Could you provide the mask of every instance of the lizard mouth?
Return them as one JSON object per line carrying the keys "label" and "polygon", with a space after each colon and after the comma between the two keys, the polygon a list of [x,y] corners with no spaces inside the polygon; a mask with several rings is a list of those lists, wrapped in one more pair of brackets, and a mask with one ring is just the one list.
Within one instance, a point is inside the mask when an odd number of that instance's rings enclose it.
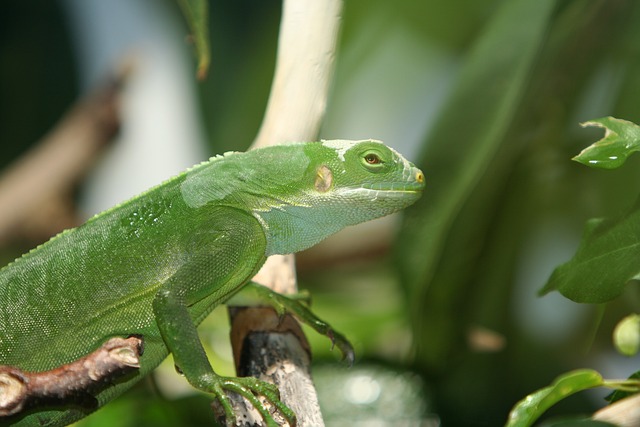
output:
{"label": "lizard mouth", "polygon": [[365,190],[392,195],[393,194],[419,194],[424,190],[421,188],[411,188],[404,186],[406,187],[400,188],[401,187],[395,188],[391,187],[391,188],[365,188]]}
{"label": "lizard mouth", "polygon": [[414,168],[409,179],[403,181],[382,183],[371,183],[363,185],[363,188],[369,190],[387,193],[420,193],[424,190],[425,182],[423,173],[418,168]]}
{"label": "lizard mouth", "polygon": [[362,198],[369,200],[397,200],[399,201],[404,200],[408,202],[410,201],[419,199],[423,191],[423,186],[415,185],[407,185],[407,183],[397,183],[399,184],[388,186],[385,188],[378,186],[372,186],[375,188],[368,188],[365,186],[359,189],[354,189],[354,193],[358,193]]}

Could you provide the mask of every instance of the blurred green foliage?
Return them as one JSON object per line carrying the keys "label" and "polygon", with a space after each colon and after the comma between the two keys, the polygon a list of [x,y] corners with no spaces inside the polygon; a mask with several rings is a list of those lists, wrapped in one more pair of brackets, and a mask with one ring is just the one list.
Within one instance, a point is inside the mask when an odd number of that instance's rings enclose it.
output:
{"label": "blurred green foliage", "polygon": [[[610,335],[616,322],[630,311],[638,311],[640,296],[635,287],[624,288],[622,296],[597,309],[578,310],[576,303],[536,295],[555,266],[567,260],[577,246],[583,225],[588,218],[620,215],[636,198],[640,167],[633,156],[625,168],[596,172],[569,160],[602,132],[579,128],[578,123],[609,115],[640,123],[640,3],[632,0],[454,0],[352,0],[345,2],[341,43],[334,87],[346,91],[399,27],[428,65],[420,69],[410,53],[391,65],[394,75],[380,75],[360,99],[347,99],[334,92],[328,106],[328,118],[335,123],[332,112],[377,105],[381,115],[424,120],[416,162],[425,172],[428,189],[420,203],[407,212],[392,254],[339,266],[331,272],[324,267],[300,270],[301,282],[312,289],[315,310],[354,340],[360,360],[380,361],[420,373],[431,400],[427,406],[447,427],[504,425],[511,407],[526,395],[551,383],[559,374],[584,365],[601,364],[603,368],[623,362],[609,355],[609,364],[601,361],[611,348]],[[56,2],[6,2],[0,6],[0,133],[3,166],[48,130],[77,94],[74,61],[65,22]],[[273,73],[281,4],[277,1],[242,1],[211,1],[209,13],[212,66],[207,80],[198,86],[203,115],[212,153],[245,149],[256,135],[264,110]],[[103,412],[107,425],[113,425],[111,410],[139,414],[136,425],[186,424],[175,402],[138,400],[141,386]],[[434,87],[443,87],[439,96],[427,96],[419,104],[376,98],[377,88],[422,72]],[[602,399],[581,393],[554,406],[547,415],[588,413],[605,403]],[[484,348],[469,340],[479,326],[504,339],[498,347]],[[331,358],[326,340],[309,335],[319,360]],[[445,57],[451,66],[444,76],[432,70]],[[201,407],[206,398],[179,398],[179,409],[193,399]],[[391,85],[388,94],[407,89]],[[160,415],[147,415],[154,408]],[[638,369],[636,364],[624,376]]]}
{"label": "blurred green foliage", "polygon": [[[585,355],[571,350],[571,345],[588,346],[593,336],[577,328],[564,346],[532,340],[518,323],[515,301],[519,273],[528,244],[552,221],[568,225],[570,235],[592,214],[615,213],[635,195],[624,184],[638,176],[632,169],[605,177],[601,174],[590,174],[568,161],[579,149],[585,135],[577,130],[577,123],[604,113],[620,114],[627,119],[639,115],[629,102],[627,87],[637,85],[637,45],[635,35],[639,9],[635,3],[622,1],[534,2],[504,2],[467,54],[453,92],[426,141],[421,164],[434,190],[407,214],[396,254],[409,300],[422,302],[411,306],[417,366],[434,384],[441,415],[448,425],[498,425],[508,400],[524,392],[522,387],[576,362]],[[508,344],[504,351],[491,355],[471,351],[467,343],[468,330],[476,323],[504,333]],[[563,235],[549,238],[548,248],[562,244]],[[461,385],[465,378],[474,386]],[[510,67],[519,74],[507,75]]]}
{"label": "blurred green foliage", "polygon": [[191,36],[195,47],[198,65],[197,68],[197,75],[200,80],[206,79],[210,64],[210,54],[211,52],[209,38],[209,21],[208,23],[209,13],[208,9],[209,3],[207,0],[177,0],[189,25],[191,32]]}

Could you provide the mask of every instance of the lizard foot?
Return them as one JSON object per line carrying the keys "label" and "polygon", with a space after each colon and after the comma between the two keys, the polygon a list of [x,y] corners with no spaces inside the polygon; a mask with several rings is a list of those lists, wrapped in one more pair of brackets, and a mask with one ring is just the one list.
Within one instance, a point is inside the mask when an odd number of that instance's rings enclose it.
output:
{"label": "lizard foot", "polygon": [[299,320],[312,328],[317,332],[328,337],[331,341],[333,346],[338,347],[347,363],[351,366],[355,357],[353,348],[349,341],[343,335],[336,331],[327,323],[319,318],[305,305],[299,299],[309,299],[305,296],[296,298],[292,298],[278,293],[266,287],[251,281],[247,286],[254,290],[260,298],[274,308],[280,317],[287,313],[295,315]]}
{"label": "lizard foot", "polygon": [[[267,426],[272,427],[277,427],[281,424],[275,420],[271,411],[274,407],[292,427],[296,426],[296,417],[294,412],[280,400],[280,395],[277,387],[273,384],[251,377],[217,377],[207,389],[207,391],[215,396],[223,410],[226,424],[228,427],[237,426],[236,413],[227,392],[233,392],[245,398],[261,415]],[[214,404],[214,408],[220,416],[219,408]],[[265,405],[258,396],[262,396],[266,402]]]}

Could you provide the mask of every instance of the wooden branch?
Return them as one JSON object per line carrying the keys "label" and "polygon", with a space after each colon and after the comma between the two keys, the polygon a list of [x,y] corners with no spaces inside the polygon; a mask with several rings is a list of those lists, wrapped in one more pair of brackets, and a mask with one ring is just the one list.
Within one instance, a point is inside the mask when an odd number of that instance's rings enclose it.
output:
{"label": "wooden branch", "polygon": [[[283,9],[274,79],[264,120],[252,148],[290,142],[315,140],[326,108],[329,86],[333,72],[335,53],[340,23],[342,0],[328,0],[320,2],[311,2],[304,0],[284,0]],[[274,381],[280,388],[283,402],[296,412],[299,426],[324,426],[309,370],[310,360],[307,341],[301,332],[283,335],[280,331],[268,329],[278,317],[274,314],[266,315],[263,308],[250,308],[241,316],[258,320],[240,328],[246,332],[238,332],[235,320],[232,324],[232,336],[247,335],[248,341],[233,338],[234,354],[240,355],[238,372]],[[297,289],[295,274],[295,261],[293,255],[271,257],[256,276],[255,281],[283,293],[295,293]],[[257,336],[249,332],[252,327],[260,331]],[[258,418],[252,418],[254,425],[262,425]],[[298,326],[296,320],[285,320],[288,326],[290,322]],[[290,387],[294,385],[294,391],[290,393]]]}
{"label": "wooden branch", "polygon": [[[232,329],[232,344],[237,372],[239,376],[253,376],[277,385],[281,394],[281,399],[297,414],[297,426],[324,426],[317,398],[309,370],[311,355],[309,345],[297,321],[289,315],[280,318],[274,309],[269,308],[249,307],[237,307],[230,310]],[[264,425],[260,415],[247,401],[236,395],[231,398],[238,420],[242,420],[242,425]],[[224,410],[214,404],[214,409],[220,421],[224,421]],[[286,425],[283,417],[273,414],[282,425]]]}
{"label": "wooden branch", "polygon": [[327,0],[320,2],[311,2],[304,0],[284,0],[276,65],[273,83],[264,120],[252,148],[260,147],[288,142],[297,142],[315,140],[326,109],[330,82],[333,74],[342,5],[342,0]]}
{"label": "wooden branch", "polygon": [[279,293],[293,293],[297,290],[296,273],[295,259],[293,255],[274,255],[269,257],[258,273],[254,276],[253,281],[264,285]]}
{"label": "wooden branch", "polygon": [[79,180],[88,170],[96,159],[99,152],[116,134],[120,125],[119,96],[129,70],[124,68],[98,89],[74,105],[55,128],[22,157],[5,169],[0,177],[0,246],[6,245],[10,240],[18,236],[36,234],[34,239],[39,240],[44,239],[64,229],[78,225],[78,220],[69,208],[72,191]]}
{"label": "wooden branch", "polygon": [[[284,4],[274,79],[264,119],[259,132],[251,148],[255,148],[295,141],[309,141],[316,138],[326,108],[330,79],[333,73],[335,56],[342,4],[342,0],[334,0],[319,2],[308,2],[304,0],[285,0]],[[295,293],[297,289],[295,279],[294,260],[292,255],[274,257],[268,261],[256,277],[257,282],[283,293]]]}
{"label": "wooden branch", "polygon": [[48,371],[36,372],[27,372],[11,366],[0,366],[0,418],[17,414],[33,405],[59,405],[73,403],[81,405],[96,405],[93,394],[110,385],[112,381],[139,368],[139,357],[142,353],[142,338],[133,336],[126,339],[115,337],[108,340],[98,349],[86,356],[73,362]]}

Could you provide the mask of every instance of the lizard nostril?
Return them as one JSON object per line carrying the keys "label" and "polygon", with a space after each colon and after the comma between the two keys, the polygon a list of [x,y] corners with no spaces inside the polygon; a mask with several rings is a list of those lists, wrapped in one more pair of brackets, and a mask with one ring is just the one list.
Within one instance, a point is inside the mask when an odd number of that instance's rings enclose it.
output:
{"label": "lizard nostril", "polygon": [[415,178],[417,182],[422,183],[424,182],[424,176],[422,172],[420,171],[419,171],[415,174]]}

